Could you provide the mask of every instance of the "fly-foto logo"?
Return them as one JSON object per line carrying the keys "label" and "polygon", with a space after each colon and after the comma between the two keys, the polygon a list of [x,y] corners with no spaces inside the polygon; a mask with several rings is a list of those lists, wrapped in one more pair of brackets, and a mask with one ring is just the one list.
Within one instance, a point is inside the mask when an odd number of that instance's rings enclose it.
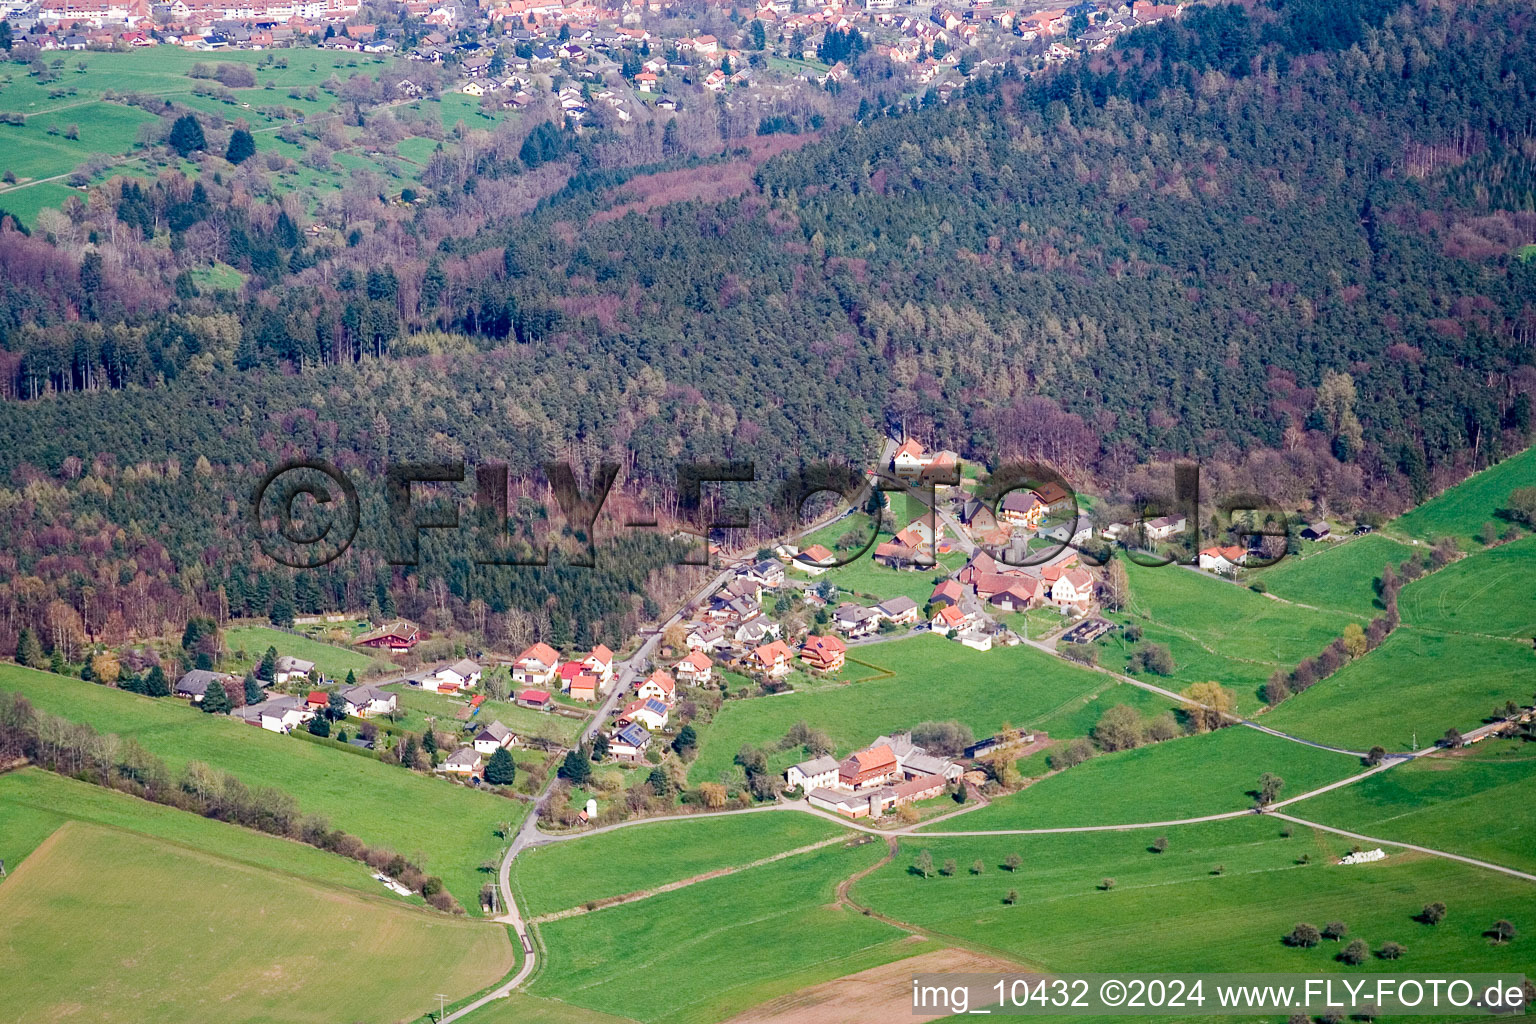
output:
{"label": "fly-foto logo", "polygon": [[[458,532],[466,556],[479,565],[548,566],[550,545],[514,538],[513,528],[527,523],[509,504],[509,467],[498,462],[475,467],[472,521],[466,538],[459,504],[469,495],[454,493],[451,501],[424,501],[417,485],[463,485],[468,478],[465,462],[395,463],[385,470],[382,520],[372,530],[391,565],[419,565],[422,530]],[[871,554],[883,533],[902,525],[892,522],[893,496],[915,499],[921,509],[908,563],[921,568],[938,563],[938,538],[951,514],[942,511],[941,488],[958,488],[963,475],[959,463],[915,477],[833,463],[809,463],[788,474],[758,511],[757,525],[776,535],[794,531],[814,499],[832,497],[870,514],[864,542],[815,560],[822,569],[849,564]],[[261,551],[278,563],[295,568],[317,568],[336,560],[353,546],[364,522],[358,486],[340,468],[322,460],[298,459],[274,467],[253,488],[248,518]],[[1096,531],[1079,529],[1081,508],[1076,491],[1058,471],[1042,463],[1021,461],[1002,464],[988,476],[985,499],[960,494],[966,520],[975,522],[977,509],[1028,543],[974,543],[1000,564],[1015,567],[1049,564],[1070,548],[1097,565],[1109,557],[1113,546]],[[1175,465],[1172,502],[1139,501],[1134,521],[1119,539],[1129,557],[1146,567],[1173,564],[1174,557],[1151,550],[1162,542],[1198,549],[1202,508],[1199,465]],[[541,468],[570,533],[582,543],[565,555],[565,565],[595,566],[594,531],[620,471],[616,462],[594,466],[584,490],[571,463],[551,462]],[[759,479],[752,461],[683,463],[676,473],[677,506],[694,517],[686,526],[704,538],[716,531],[753,527],[752,509],[734,504],[706,513],[705,485],[752,485]],[[1284,556],[1284,543],[1267,552],[1263,538],[1285,538],[1290,520],[1276,504],[1259,494],[1224,495],[1212,509],[1245,544],[1242,564],[1267,567]],[[656,529],[657,519],[628,517],[616,525],[626,529]],[[705,565],[708,560],[692,550],[679,564]]]}

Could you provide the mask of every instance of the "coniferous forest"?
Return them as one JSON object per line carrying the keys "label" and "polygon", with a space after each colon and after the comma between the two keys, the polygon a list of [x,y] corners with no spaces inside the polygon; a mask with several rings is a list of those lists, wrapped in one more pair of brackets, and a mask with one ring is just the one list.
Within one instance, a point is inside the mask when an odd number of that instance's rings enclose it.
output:
{"label": "coniferous forest", "polygon": [[[292,573],[258,554],[245,518],[251,485],[282,458],[325,458],[369,486],[362,536],[381,526],[384,466],[397,461],[505,462],[529,517],[542,515],[537,467],[551,459],[622,464],[625,501],[675,507],[675,467],[686,460],[753,460],[761,492],[808,459],[867,463],[892,425],[981,462],[1043,457],[1084,488],[1111,494],[1144,491],[1155,463],[1198,457],[1215,489],[1262,491],[1290,506],[1390,513],[1529,443],[1536,378],[1536,262],[1520,255],[1536,238],[1536,16],[1528,4],[1271,1],[1195,7],[1179,20],[1129,34],[1111,51],[1032,77],[981,77],[953,100],[890,97],[883,109],[769,156],[754,148],[686,164],[597,171],[582,140],[551,128],[529,153],[449,153],[430,203],[410,208],[358,196],[342,225],[310,225],[301,207],[215,176],[99,187],[50,235],[0,225],[0,538],[0,652],[24,629],[117,642],[199,614],[267,615],[359,607],[473,625],[508,639],[568,632],[576,642],[616,637],[653,613],[677,546],[657,535],[607,536],[598,568],[483,569],[447,543],[427,542],[420,567],[390,566],[378,546],[364,544],[318,573]],[[184,268],[189,250],[249,274],[243,291],[204,293]]]}

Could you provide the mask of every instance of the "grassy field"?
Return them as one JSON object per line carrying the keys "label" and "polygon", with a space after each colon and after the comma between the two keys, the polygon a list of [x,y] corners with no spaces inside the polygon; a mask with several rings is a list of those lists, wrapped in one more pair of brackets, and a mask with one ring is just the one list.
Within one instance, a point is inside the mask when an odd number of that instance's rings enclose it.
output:
{"label": "grassy field", "polygon": [[[328,1024],[340,1020],[406,1021],[417,1017],[438,992],[474,992],[501,977],[516,963],[506,930],[317,886],[304,878],[274,872],[209,853],[102,826],[70,821],[35,850],[0,886],[0,918],[6,922],[6,997],[0,1020],[20,1022],[73,1018],[108,1024],[153,1020],[191,1024],[267,1020]],[[95,953],[81,956],[81,941],[87,936]]]}
{"label": "grassy field", "polygon": [[1282,796],[1294,796],[1363,770],[1358,759],[1298,744],[1244,727],[1232,728],[1096,757],[954,821],[938,823],[934,829],[1038,828],[1094,824],[1118,824],[1192,817],[1251,807],[1259,775],[1269,770],[1286,780]]}
{"label": "grassy field", "polygon": [[[977,652],[935,636],[924,635],[859,649],[859,658],[894,673],[888,678],[817,691],[727,702],[702,731],[700,753],[689,773],[694,783],[713,780],[730,771],[733,757],[743,744],[775,745],[798,720],[828,732],[842,755],[882,734],[906,729],[927,720],[958,720],[970,726],[978,738],[994,733],[1003,722],[1054,728],[1070,713],[1076,721],[1097,720],[1103,709],[1120,701],[1124,686],[1103,675],[1072,666],[1032,648],[1022,646]],[[798,748],[772,755],[769,765],[777,771],[804,757]]]}
{"label": "grassy field", "polygon": [[[379,884],[365,865],[305,845],[167,807],[33,768],[0,776],[0,858],[12,868],[67,821],[87,822],[154,838],[168,844],[207,852],[248,866],[300,876],[314,883],[352,889],[364,894],[407,903]],[[420,897],[412,896],[408,902],[423,903]]]}
{"label": "grassy field", "polygon": [[1488,741],[1463,751],[1419,759],[1291,808],[1300,817],[1370,835],[1431,846],[1536,873],[1536,748],[1516,741]]}
{"label": "grassy field", "polygon": [[539,1024],[627,1024],[632,1018],[611,1015],[571,1005],[556,999],[536,997],[514,992],[509,998],[492,1001],[469,1018],[471,1024],[528,1024],[533,1021]]}
{"label": "grassy field", "polygon": [[[365,672],[376,661],[372,656],[278,630],[257,626],[241,626],[228,628],[224,634],[225,647],[232,653],[225,670],[241,674],[254,667],[269,647],[274,647],[280,656],[290,656],[314,662],[323,675],[341,681],[352,670],[361,681]],[[234,655],[242,650],[247,654],[243,661]]]}
{"label": "grassy field", "polygon": [[[1259,707],[1258,686],[1279,667],[1290,668],[1303,658],[1315,655],[1340,634],[1350,618],[1275,601],[1240,586],[1174,566],[1147,568],[1126,561],[1133,595],[1125,616],[1111,616],[1119,621],[1133,621],[1142,626],[1146,640],[1169,645],[1177,671],[1167,679],[1151,680],[1175,690],[1192,682],[1215,680],[1235,689],[1241,711]],[[1116,639],[1109,642],[1109,648],[1128,655],[1130,648]]]}
{"label": "grassy field", "polygon": [[1287,557],[1273,567],[1255,572],[1255,578],[1263,581],[1269,592],[1286,600],[1358,616],[1373,617],[1383,609],[1372,585],[1385,564],[1396,565],[1408,557],[1412,550],[1409,546],[1379,534],[1370,534],[1329,545],[1318,545],[1304,557]]}
{"label": "grassy field", "polygon": [[[574,741],[584,724],[582,720],[542,712],[501,701],[486,701],[472,721],[482,727],[497,719],[521,736],[540,737],[568,745]],[[435,728],[440,731],[455,731],[462,725],[455,716],[468,704],[465,700],[425,691],[403,683],[387,685],[384,689],[398,694],[402,713],[397,720],[400,727],[414,731],[425,730],[428,715],[436,718]]]}
{"label": "grassy field", "polygon": [[1433,743],[1451,726],[1467,732],[1506,700],[1529,701],[1536,675],[1536,661],[1529,644],[1450,634],[1438,634],[1401,626],[1382,646],[1301,694],[1288,699],[1261,719],[1266,725],[1310,739],[1362,750],[1378,743],[1389,751],[1410,750],[1415,731],[1420,748]]}
{"label": "grassy field", "polygon": [[1514,489],[1536,485],[1536,448],[1530,448],[1511,457],[1432,498],[1389,524],[1388,528],[1392,533],[1428,541],[1444,536],[1456,536],[1468,550],[1479,547],[1473,539],[1484,523],[1491,522],[1503,527],[1496,515]]}
{"label": "grassy field", "polygon": [[1536,636],[1536,547],[1536,537],[1529,537],[1472,555],[1405,586],[1399,596],[1399,608],[1404,622],[1447,631],[1526,639]]}
{"label": "grassy field", "polygon": [[783,851],[802,847],[847,831],[835,824],[800,813],[763,813],[633,826],[579,840],[536,847],[518,855],[512,877],[515,895],[530,917],[683,879],[720,868],[746,864]]}
{"label": "grassy field", "polygon": [[850,848],[836,846],[729,876],[713,879],[643,901],[545,924],[539,931],[550,958],[528,991],[533,995],[555,997],[575,1005],[646,1022],[714,1022],[780,994],[929,949],[902,940],[904,932],[832,904],[837,882],[876,863],[886,850],[884,843],[872,841]]}
{"label": "grassy field", "polygon": [[[1279,821],[1247,816],[1227,821],[1169,828],[1167,852],[1149,853],[1149,831],[1034,836],[902,839],[899,857],[853,887],[853,898],[885,914],[980,943],[1052,970],[1223,971],[1335,972],[1346,968],[1334,959],[1338,945],[1296,950],[1280,941],[1299,920],[1317,926],[1339,919],[1374,949],[1389,940],[1406,945],[1409,955],[1396,964],[1374,958],[1350,972],[1526,970],[1536,947],[1527,922],[1536,925],[1536,888],[1523,881],[1426,855],[1394,852],[1377,865],[1337,866],[1335,860],[1350,849],[1350,840],[1298,826],[1287,839]],[[928,848],[937,863],[953,857],[963,868],[956,876],[922,878],[911,870],[919,850]],[[1496,947],[1480,934],[1500,917],[1514,921],[1523,934],[1512,943]],[[1414,921],[1425,902],[1446,901],[1450,913],[1437,928]],[[1021,870],[1011,873],[1001,866],[1012,852],[1024,858]],[[1009,889],[1019,892],[1017,905],[1003,903]],[[967,868],[979,858],[985,871],[975,876]],[[1110,891],[1099,888],[1105,877],[1116,880]]]}
{"label": "grassy field", "polygon": [[368,843],[386,846],[418,860],[429,873],[440,875],[454,895],[473,913],[478,912],[478,891],[487,878],[477,870],[481,862],[498,854],[503,845],[494,832],[500,823],[521,821],[527,807],[522,803],[420,775],[336,748],[274,734],[219,716],[203,715],[168,697],[157,700],[68,678],[7,665],[0,667],[0,689],[21,692],[39,708],[139,742],[175,768],[196,759],[235,775],[249,786],[273,785],[295,796],[302,811],[326,816],[333,826],[351,832]]}

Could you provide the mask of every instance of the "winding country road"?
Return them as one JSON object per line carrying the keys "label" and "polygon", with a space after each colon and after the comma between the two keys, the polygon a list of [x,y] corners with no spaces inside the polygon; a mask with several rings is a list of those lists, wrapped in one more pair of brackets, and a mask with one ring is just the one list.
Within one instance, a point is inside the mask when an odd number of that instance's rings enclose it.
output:
{"label": "winding country road", "polygon": [[[917,824],[896,828],[878,828],[813,807],[803,799],[731,810],[639,818],[564,834],[545,834],[538,829],[539,812],[547,802],[558,777],[553,773],[511,841],[498,869],[498,886],[506,913],[495,920],[512,928],[522,946],[523,960],[517,972],[494,989],[442,1018],[442,1024],[457,1021],[493,1000],[507,997],[533,974],[537,966],[537,946],[518,907],[510,883],[511,864],[522,850],[655,823],[751,814],[794,812],[813,815],[855,832],[883,838],[889,846],[885,859],[839,885],[838,901],[856,907],[849,894],[855,881],[894,858],[901,837],[957,838],[996,835],[1039,835],[1090,832],[1114,832],[1173,827],[1234,819],[1258,813],[1366,843],[1409,850],[1536,882],[1536,874],[1438,849],[1365,835],[1286,814],[1282,809],[1359,781],[1440,749],[1432,746],[1414,752],[1387,754],[1381,762],[1351,776],[1277,802],[1261,810],[1252,808],[1192,817],[1149,822],[1010,829],[920,831],[988,805],[986,801],[975,802]],[[683,610],[705,599],[735,574],[729,567],[716,574],[616,668],[613,687],[577,740],[583,743],[602,727],[639,675],[645,672],[666,628],[682,620]],[[1220,712],[1226,721],[1306,746],[1364,759],[1364,752],[1333,746],[1285,733],[1231,713]],[[1164,687],[1098,666],[1090,666],[1096,671],[1184,705],[1188,699]],[[933,510],[959,538],[968,552],[975,548],[950,514],[934,503]],[[1465,737],[1472,742],[1498,729],[1505,723],[1495,722],[1470,731]],[[896,445],[888,438],[882,450],[881,467],[888,463]],[[1031,646],[1057,657],[1055,650],[1042,642],[1025,640]],[[842,515],[796,532],[790,539],[797,539]],[[871,637],[865,643],[886,642],[894,637]],[[708,876],[672,885],[676,888]]]}

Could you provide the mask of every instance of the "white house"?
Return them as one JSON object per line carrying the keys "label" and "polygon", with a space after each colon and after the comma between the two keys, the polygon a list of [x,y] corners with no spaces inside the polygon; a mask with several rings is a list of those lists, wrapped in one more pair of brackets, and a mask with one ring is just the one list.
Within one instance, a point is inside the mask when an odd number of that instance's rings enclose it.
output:
{"label": "white house", "polygon": [[430,692],[436,692],[441,689],[465,689],[475,687],[482,678],[483,670],[478,664],[468,659],[461,659],[460,661],[440,667],[422,678],[421,688]]}
{"label": "white house", "polygon": [[1086,569],[1075,567],[1064,571],[1055,582],[1051,584],[1051,601],[1058,606],[1085,609],[1093,600],[1093,579]]}
{"label": "white house", "polygon": [[807,792],[813,789],[834,787],[838,782],[839,761],[828,754],[792,766],[786,770],[785,777],[787,785],[791,787],[798,787]]}
{"label": "white house", "polygon": [[476,752],[485,755],[490,755],[498,749],[507,748],[516,745],[516,737],[509,728],[499,721],[493,721],[473,736],[472,744]]}
{"label": "white house", "polygon": [[316,663],[288,656],[281,656],[276,659],[274,667],[274,683],[283,684],[295,679],[306,679],[315,667]]}
{"label": "white house", "polygon": [[1187,526],[1186,516],[1181,515],[1170,515],[1152,519],[1145,523],[1145,534],[1150,541],[1163,541],[1185,531]]}
{"label": "white house", "polygon": [[540,642],[532,645],[523,651],[514,662],[512,672],[514,682],[521,686],[548,687],[554,683],[560,666],[560,658],[558,652],[545,643]]}
{"label": "white house", "polygon": [[470,747],[461,747],[447,758],[438,769],[440,772],[461,775],[473,775],[481,769],[483,762],[480,754],[474,749]]}
{"label": "white house", "polygon": [[644,726],[636,722],[632,722],[616,730],[611,737],[609,750],[612,756],[634,761],[643,758],[651,740],[651,735]]}
{"label": "white house", "polygon": [[613,665],[614,655],[612,651],[604,645],[598,643],[581,662],[584,672],[596,676],[601,684],[602,688],[606,690],[612,679],[614,670]]}
{"label": "white house", "polygon": [[678,680],[687,685],[702,685],[708,683],[712,677],[712,660],[701,651],[695,651],[678,662],[674,667],[674,671]]}
{"label": "white house", "polygon": [[1202,570],[1224,573],[1228,573],[1243,563],[1246,557],[1246,551],[1241,546],[1212,546],[1198,552],[1198,567]]}
{"label": "white house", "polygon": [[661,701],[665,705],[670,706],[676,700],[676,684],[672,675],[658,668],[646,679],[637,685],[636,690],[637,698],[642,701],[653,699]]}
{"label": "white house", "polygon": [[396,694],[372,686],[360,685],[340,690],[340,694],[346,702],[346,713],[351,716],[364,717],[379,714],[385,714],[395,711],[398,705],[398,699]]}
{"label": "white house", "polygon": [[304,699],[290,696],[281,696],[238,709],[231,716],[240,718],[267,731],[283,734],[291,732],[293,728],[314,718]]}
{"label": "white house", "polygon": [[627,705],[620,714],[620,718],[639,723],[652,730],[664,728],[668,720],[668,709],[665,702],[656,698],[646,698],[634,701]]}

